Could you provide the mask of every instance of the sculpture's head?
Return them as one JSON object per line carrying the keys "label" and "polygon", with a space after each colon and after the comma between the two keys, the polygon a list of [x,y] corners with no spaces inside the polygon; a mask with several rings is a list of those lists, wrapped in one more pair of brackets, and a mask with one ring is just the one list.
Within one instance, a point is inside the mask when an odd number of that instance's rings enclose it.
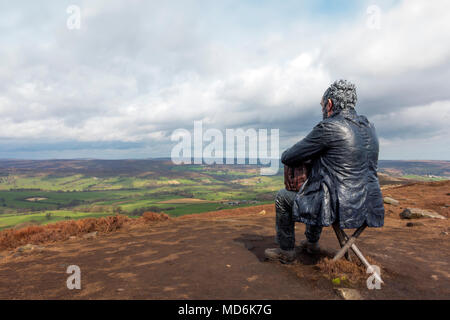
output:
{"label": "sculpture's head", "polygon": [[322,111],[324,119],[329,117],[334,114],[338,113],[345,109],[354,108],[357,101],[356,88],[354,84],[346,80],[338,80],[333,83],[325,92],[321,100]]}

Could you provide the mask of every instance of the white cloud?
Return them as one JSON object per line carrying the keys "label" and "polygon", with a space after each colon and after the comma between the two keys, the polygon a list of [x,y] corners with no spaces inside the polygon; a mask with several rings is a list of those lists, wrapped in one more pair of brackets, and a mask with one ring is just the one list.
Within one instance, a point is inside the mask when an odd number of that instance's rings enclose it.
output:
{"label": "white cloud", "polygon": [[365,17],[358,21],[353,25],[348,25],[335,34],[330,34],[329,40],[330,44],[329,59],[334,62],[344,61],[343,65],[338,62],[335,66],[337,70],[361,75],[384,76],[395,76],[407,72],[436,67],[448,63],[450,56],[450,47],[447,42],[450,37],[450,21],[445,13],[449,9],[448,1],[442,0],[431,1],[408,0],[389,10],[381,11],[380,30],[367,28],[364,23]]}
{"label": "white cloud", "polygon": [[[305,135],[321,118],[319,100],[326,87],[336,78],[348,78],[357,84],[359,100],[357,109],[375,123],[382,142],[394,157],[402,158],[402,153],[388,148],[393,144],[414,144],[413,139],[430,139],[437,149],[447,142],[450,93],[447,88],[450,81],[450,24],[446,14],[446,1],[423,1],[409,0],[392,7],[382,5],[381,29],[376,31],[366,28],[366,13],[363,9],[356,17],[318,20],[299,13],[297,18],[289,12],[289,20],[283,21],[279,12],[275,22],[264,24],[262,20],[271,16],[272,9],[255,11],[252,17],[243,16],[242,12],[251,12],[249,5],[238,4],[245,11],[227,16],[220,13],[233,2],[212,5],[194,1],[187,4],[131,1],[82,1],[82,27],[80,31],[70,31],[65,28],[65,4],[48,3],[44,5],[24,4],[0,7],[1,26],[9,30],[9,35],[1,39],[0,63],[0,140],[12,142],[28,140],[43,143],[67,141],[145,143],[151,144],[160,153],[148,155],[162,156],[170,154],[170,135],[175,128],[191,129],[194,120],[203,120],[206,126],[222,129],[228,127],[280,128],[282,148],[287,147],[298,137]],[[440,157],[448,158],[450,154],[446,150]]]}

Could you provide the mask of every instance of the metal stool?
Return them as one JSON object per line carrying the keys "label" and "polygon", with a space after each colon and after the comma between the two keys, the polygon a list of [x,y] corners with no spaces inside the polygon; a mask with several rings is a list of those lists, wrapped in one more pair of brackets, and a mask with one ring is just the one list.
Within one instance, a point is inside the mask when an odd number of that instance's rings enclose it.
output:
{"label": "metal stool", "polygon": [[336,261],[344,256],[348,260],[350,261],[350,257],[348,251],[350,248],[360,260],[367,268],[368,272],[373,273],[376,279],[382,283],[384,283],[379,274],[375,271],[367,260],[358,248],[355,243],[356,239],[360,236],[367,226],[365,222],[354,232],[350,238],[348,236],[339,226],[339,222],[337,220],[332,226],[339,242],[341,248],[336,254],[333,258],[333,261]]}

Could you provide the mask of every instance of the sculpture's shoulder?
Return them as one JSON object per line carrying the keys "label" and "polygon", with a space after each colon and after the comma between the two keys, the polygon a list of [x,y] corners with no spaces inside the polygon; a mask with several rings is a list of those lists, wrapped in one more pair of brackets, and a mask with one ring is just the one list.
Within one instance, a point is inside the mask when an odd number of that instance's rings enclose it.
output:
{"label": "sculpture's shoulder", "polygon": [[373,125],[368,119],[365,115],[358,115],[358,120],[360,123],[370,127],[373,127]]}
{"label": "sculpture's shoulder", "polygon": [[369,121],[367,117],[363,115],[359,115],[358,117],[359,119],[359,123],[368,128],[369,128],[369,130],[373,132],[374,135],[376,135],[376,132],[375,127],[373,123]]}
{"label": "sculpture's shoulder", "polygon": [[318,126],[324,127],[327,128],[332,128],[338,126],[340,126],[344,124],[345,120],[342,116],[338,115],[331,117],[325,119],[320,122],[319,122]]}
{"label": "sculpture's shoulder", "polygon": [[346,131],[348,129],[348,125],[346,120],[345,117],[340,114],[336,115],[322,120],[320,124],[322,125],[325,130],[333,132],[344,131],[342,130]]}
{"label": "sculpture's shoulder", "polygon": [[358,126],[375,128],[374,127],[372,123],[371,123],[365,115],[360,115],[353,109],[349,110],[346,110],[338,114],[334,117],[330,118],[333,119],[337,122],[346,124],[353,123],[357,124]]}

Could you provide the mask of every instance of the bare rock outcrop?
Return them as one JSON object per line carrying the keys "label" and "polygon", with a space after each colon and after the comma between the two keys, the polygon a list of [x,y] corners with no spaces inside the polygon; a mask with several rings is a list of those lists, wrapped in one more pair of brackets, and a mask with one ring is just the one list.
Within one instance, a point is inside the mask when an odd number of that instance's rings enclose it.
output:
{"label": "bare rock outcrop", "polygon": [[400,217],[403,219],[412,219],[425,218],[429,218],[446,219],[445,217],[432,210],[427,210],[416,208],[406,208],[400,213]]}

